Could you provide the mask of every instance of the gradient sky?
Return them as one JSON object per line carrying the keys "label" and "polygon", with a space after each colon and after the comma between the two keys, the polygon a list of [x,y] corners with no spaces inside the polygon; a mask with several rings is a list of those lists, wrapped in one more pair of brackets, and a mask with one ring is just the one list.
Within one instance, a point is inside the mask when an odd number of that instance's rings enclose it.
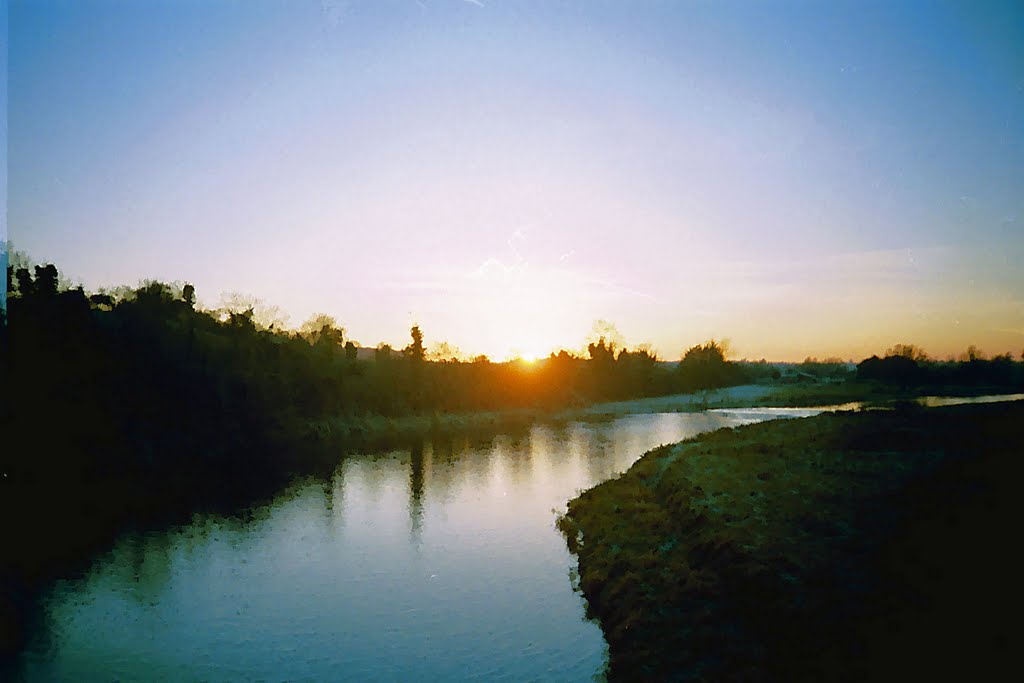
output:
{"label": "gradient sky", "polygon": [[800,359],[808,355],[858,358],[910,341],[941,357],[976,343],[989,353],[1024,349],[1024,8],[1019,2],[535,2],[416,0],[26,2],[14,0],[9,7],[9,232],[15,248],[54,264],[88,288],[136,283],[143,278],[192,281],[203,305],[217,306],[223,291],[245,292],[282,307],[296,326],[316,311],[332,314],[359,343],[406,345],[411,321],[420,322],[429,343],[445,339],[471,354],[544,354],[554,346],[580,348],[597,319],[612,321],[630,344],[650,342],[666,359],[709,337],[729,338],[736,356]]}

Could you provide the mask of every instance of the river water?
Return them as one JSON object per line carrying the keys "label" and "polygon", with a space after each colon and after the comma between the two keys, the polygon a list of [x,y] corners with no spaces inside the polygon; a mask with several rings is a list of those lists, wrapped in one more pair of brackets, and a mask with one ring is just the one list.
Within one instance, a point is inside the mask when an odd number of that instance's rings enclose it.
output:
{"label": "river water", "polygon": [[603,422],[538,425],[523,433],[474,442],[459,438],[389,453],[344,458],[329,480],[299,482],[241,520],[197,516],[190,525],[156,533],[126,536],[95,562],[86,577],[57,583],[43,601],[43,622],[20,659],[21,672],[27,680],[194,680],[521,681],[536,680],[587,681],[602,677],[607,650],[598,626],[584,619],[584,600],[572,589],[571,572],[576,563],[554,525],[557,514],[575,494],[625,470],[645,451],[710,430],[784,416],[802,417],[819,409],[766,409],[635,415]]}

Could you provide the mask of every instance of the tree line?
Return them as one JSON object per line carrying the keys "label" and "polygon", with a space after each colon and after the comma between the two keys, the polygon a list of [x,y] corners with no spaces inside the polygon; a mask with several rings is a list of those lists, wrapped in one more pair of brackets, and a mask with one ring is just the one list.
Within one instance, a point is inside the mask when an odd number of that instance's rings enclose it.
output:
{"label": "tree line", "polygon": [[887,350],[883,356],[874,355],[857,364],[856,379],[910,388],[949,387],[988,387],[994,389],[1019,388],[1024,386],[1024,364],[1015,361],[1010,353],[999,354],[989,358],[974,345],[969,346],[956,360],[933,360],[921,348],[912,344],[898,344]]}

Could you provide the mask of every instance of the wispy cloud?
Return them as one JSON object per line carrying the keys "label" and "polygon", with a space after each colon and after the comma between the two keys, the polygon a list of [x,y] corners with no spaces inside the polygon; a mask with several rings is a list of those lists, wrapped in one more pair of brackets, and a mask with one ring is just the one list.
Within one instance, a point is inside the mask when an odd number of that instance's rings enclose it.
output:
{"label": "wispy cloud", "polygon": [[517,242],[525,242],[526,238],[526,234],[523,228],[517,228],[512,235],[507,241],[509,247],[515,255],[518,261],[522,261],[524,259],[516,245]]}
{"label": "wispy cloud", "polygon": [[494,276],[508,276],[516,273],[521,272],[527,268],[527,264],[520,259],[516,262],[511,264],[507,264],[497,258],[491,257],[482,262],[479,266],[470,273],[469,278],[476,279],[486,278]]}

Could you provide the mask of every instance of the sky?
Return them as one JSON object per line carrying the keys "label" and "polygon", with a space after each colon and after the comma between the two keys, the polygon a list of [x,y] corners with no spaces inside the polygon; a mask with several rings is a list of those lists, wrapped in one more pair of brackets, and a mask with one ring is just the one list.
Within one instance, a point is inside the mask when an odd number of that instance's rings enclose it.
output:
{"label": "sky", "polygon": [[280,307],[294,327],[321,311],[335,317],[359,344],[405,346],[411,323],[421,325],[428,344],[445,340],[469,355],[545,355],[554,348],[580,349],[599,320],[614,324],[627,344],[649,343],[666,360],[709,338],[728,339],[735,357],[800,360],[807,356],[861,358],[909,341],[942,358],[974,344],[991,353],[1024,350],[1024,5],[1012,2],[516,2],[496,0],[321,0],[282,2],[227,0],[10,1],[8,9],[7,227],[13,247],[91,289],[156,280],[193,282],[201,305],[217,307],[227,292],[240,292]]}

